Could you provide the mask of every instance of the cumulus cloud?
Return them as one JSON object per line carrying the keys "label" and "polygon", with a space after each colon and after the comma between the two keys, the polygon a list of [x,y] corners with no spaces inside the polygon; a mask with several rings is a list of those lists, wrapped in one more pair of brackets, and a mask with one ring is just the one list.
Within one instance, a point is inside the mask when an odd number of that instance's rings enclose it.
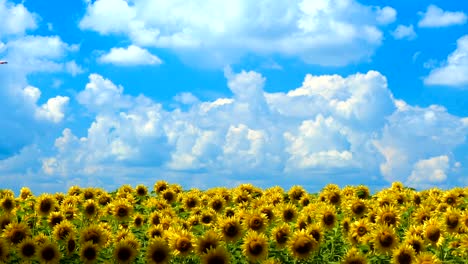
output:
{"label": "cumulus cloud", "polygon": [[228,4],[215,1],[200,2],[196,1],[188,1],[183,5],[170,1],[145,1],[129,2],[122,0],[99,0],[88,3],[87,10],[79,25],[82,30],[94,30],[104,35],[113,34],[124,34],[136,45],[144,47],[159,47],[172,49],[186,62],[200,66],[223,66],[234,62],[247,53],[253,52],[262,55],[278,54],[298,57],[310,64],[331,65],[345,65],[349,63],[369,59],[382,40],[382,33],[378,26],[392,23],[396,17],[396,11],[390,7],[375,7],[363,5],[355,1],[318,1],[306,0],[281,3],[274,1],[253,2],[244,0],[232,2]]}
{"label": "cumulus cloud", "polygon": [[[41,90],[28,84],[28,78],[32,73],[45,72],[55,72],[64,71],[65,67],[63,61],[69,52],[76,51],[78,46],[65,43],[57,36],[47,36],[27,35],[28,31],[36,29],[40,18],[26,9],[23,4],[15,4],[10,1],[0,0],[0,16],[2,20],[0,27],[0,49],[1,57],[9,62],[0,72],[0,110],[2,133],[0,133],[0,159],[9,159],[15,157],[19,160],[23,160],[25,156],[31,156],[33,152],[26,150],[33,149],[31,145],[35,145],[34,149],[41,149],[40,141],[45,141],[51,136],[55,137],[56,128],[61,130],[60,125],[65,118],[66,110],[69,101],[68,97],[58,95],[50,98],[41,98]],[[10,177],[17,177],[16,172],[22,175],[29,173],[26,168],[19,168],[13,174],[13,169],[9,170]]]}
{"label": "cumulus cloud", "polygon": [[397,12],[394,8],[387,6],[383,8],[377,8],[377,21],[381,24],[388,24],[392,23],[396,20]]}
{"label": "cumulus cloud", "polygon": [[131,45],[126,48],[112,48],[110,52],[101,56],[98,61],[102,63],[109,63],[121,66],[126,66],[149,65],[158,65],[162,63],[162,60],[156,56],[152,54],[147,50],[134,45]]}
{"label": "cumulus cloud", "polygon": [[117,86],[110,81],[97,74],[91,74],[89,77],[89,81],[86,86],[85,89],[78,94],[77,97],[78,102],[83,105],[87,108],[92,111],[99,112],[112,111],[128,107],[130,104],[129,97],[123,95],[123,86]]}
{"label": "cumulus cloud", "polygon": [[80,75],[78,74],[84,73],[84,69],[73,60],[66,63],[65,62],[65,67],[66,71],[72,75],[73,76]]}
{"label": "cumulus cloud", "polygon": [[468,128],[463,119],[449,114],[446,109],[440,106],[434,105],[424,108],[408,105],[402,101],[398,101],[398,110],[388,117],[388,123],[384,125],[382,135],[373,142],[385,160],[380,165],[380,170],[385,179],[389,181],[401,181],[405,182],[408,176],[412,174],[414,164],[421,160],[423,160],[433,157],[448,155],[458,146],[463,145],[468,132]]}
{"label": "cumulus cloud", "polygon": [[447,173],[450,166],[449,161],[449,157],[445,155],[441,155],[443,156],[438,156],[420,160],[414,164],[413,169],[410,176],[407,181],[407,184],[424,188],[426,188],[435,184],[445,183],[447,179]]}
{"label": "cumulus cloud", "polygon": [[23,94],[26,100],[33,105],[33,109],[34,113],[36,119],[49,121],[54,123],[58,123],[62,121],[65,115],[64,112],[67,105],[69,101],[69,98],[65,96],[59,96],[48,99],[48,101],[40,106],[35,105],[41,96],[41,91],[37,87],[29,86],[23,89]]}
{"label": "cumulus cloud", "polygon": [[465,35],[457,40],[457,46],[456,50],[449,55],[446,61],[443,65],[432,70],[428,76],[424,80],[425,85],[443,85],[457,87],[468,87],[468,35]]}
{"label": "cumulus cloud", "polygon": [[392,32],[392,34],[395,39],[406,39],[410,40],[415,39],[417,35],[414,30],[413,25],[406,26],[404,25],[398,25],[396,29]]}
{"label": "cumulus cloud", "polygon": [[445,11],[438,7],[434,5],[429,5],[425,13],[421,12],[419,14],[423,17],[419,20],[418,25],[420,27],[445,27],[455,25],[462,25],[466,23],[468,18],[464,12],[460,11],[452,12],[454,11]]}
{"label": "cumulus cloud", "polygon": [[37,28],[37,24],[38,16],[35,14],[28,11],[22,3],[16,4],[12,2],[5,0],[0,0],[0,16],[2,19],[2,23],[0,23],[0,39],[6,36],[17,35],[23,35],[28,30]]}
{"label": "cumulus cloud", "polygon": [[[108,174],[111,169],[115,176],[129,179],[137,174],[168,176],[191,174],[194,181],[208,181],[213,184],[243,179],[255,179],[260,184],[268,182],[274,184],[293,176],[299,181],[313,178],[315,182],[326,182],[330,175],[335,175],[337,183],[343,183],[369,181],[370,176],[381,175],[386,182],[398,180],[414,186],[420,186],[421,175],[433,168],[437,171],[430,175],[432,184],[448,184],[452,171],[453,150],[464,144],[468,129],[468,121],[452,115],[440,106],[416,107],[395,99],[388,89],[385,77],[374,71],[356,74],[345,77],[337,75],[306,76],[301,86],[286,93],[268,93],[264,91],[267,79],[259,73],[251,71],[234,72],[226,67],[225,74],[228,86],[233,94],[231,98],[219,98],[213,101],[201,101],[189,93],[179,95],[177,100],[190,104],[190,108],[183,111],[178,108],[170,111],[143,95],[136,97],[126,95],[122,87],[97,74],[91,74],[85,89],[78,96],[78,102],[95,113],[95,119],[89,127],[86,135],[79,137],[70,129],[65,129],[55,142],[55,152],[42,158],[42,172],[50,176],[67,177],[78,175],[84,179]],[[119,106],[110,111],[105,109],[114,104]],[[176,178],[184,183],[191,179]],[[38,95],[31,91],[31,97],[35,99]]]}

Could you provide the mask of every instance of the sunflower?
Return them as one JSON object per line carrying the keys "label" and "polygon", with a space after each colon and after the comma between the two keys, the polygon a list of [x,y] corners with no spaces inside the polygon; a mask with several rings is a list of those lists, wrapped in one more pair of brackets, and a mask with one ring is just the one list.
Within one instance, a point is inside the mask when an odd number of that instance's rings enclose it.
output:
{"label": "sunflower", "polygon": [[259,209],[260,212],[265,215],[269,223],[271,223],[275,218],[274,207],[273,207],[269,205],[261,205]]}
{"label": "sunflower", "polygon": [[289,190],[287,194],[290,199],[290,200],[295,201],[299,201],[305,194],[306,196],[306,192],[302,186],[298,185],[293,185]]}
{"label": "sunflower", "polygon": [[337,221],[337,215],[335,207],[327,204],[322,207],[321,206],[320,219],[323,227],[328,230],[334,227]]}
{"label": "sunflower", "polygon": [[32,192],[31,192],[30,188],[26,187],[22,187],[20,190],[20,192],[19,196],[21,200],[26,200],[28,198],[33,196]]}
{"label": "sunflower", "polygon": [[12,196],[5,196],[0,202],[0,206],[3,210],[5,213],[9,213],[13,211],[15,209],[16,205],[15,198]]}
{"label": "sunflower", "polygon": [[244,225],[246,230],[251,230],[259,232],[263,232],[266,228],[267,224],[267,219],[266,215],[257,210],[253,210],[245,215],[245,220],[242,225]]}
{"label": "sunflower", "polygon": [[404,243],[405,244],[409,245],[414,250],[416,254],[418,254],[424,251],[424,241],[422,237],[418,235],[410,235],[405,238]]}
{"label": "sunflower", "polygon": [[420,206],[422,207],[418,207],[413,213],[412,216],[412,220],[416,222],[418,224],[424,224],[425,221],[430,219],[432,214],[433,214],[432,209],[427,206]]}
{"label": "sunflower", "polygon": [[292,235],[288,243],[288,249],[291,253],[294,258],[299,259],[305,259],[309,258],[314,251],[318,250],[318,245],[317,241],[313,238],[314,237],[305,231],[307,230],[296,230]]}
{"label": "sunflower", "polygon": [[290,222],[294,221],[297,217],[298,215],[298,211],[297,207],[293,204],[289,202],[290,203],[282,204],[278,209],[277,208],[278,212],[277,214],[281,216],[281,220],[285,222]]}
{"label": "sunflower", "polygon": [[268,254],[268,242],[265,234],[249,230],[243,240],[242,249],[244,256],[250,261],[254,262],[262,260],[266,258]]}
{"label": "sunflower", "polygon": [[138,185],[137,185],[135,189],[136,193],[138,197],[144,197],[148,194],[148,190],[146,186],[142,184]]}
{"label": "sunflower", "polygon": [[218,229],[220,229],[220,231],[225,241],[232,242],[234,242],[238,240],[242,235],[243,231],[242,226],[239,219],[234,217],[228,217],[220,219],[217,223]]}
{"label": "sunflower", "polygon": [[385,205],[387,206],[380,207],[377,211],[376,219],[376,223],[381,224],[386,224],[395,227],[399,225],[400,219],[399,211],[392,205]]}
{"label": "sunflower", "polygon": [[115,218],[119,221],[124,221],[129,219],[132,212],[133,207],[131,205],[127,200],[123,199],[120,199],[116,200],[111,203],[112,207],[112,212]]}
{"label": "sunflower", "polygon": [[169,234],[169,244],[175,255],[178,255],[185,256],[191,253],[194,247],[193,238],[191,233],[185,230],[177,228],[171,230]]}
{"label": "sunflower", "polygon": [[2,233],[2,232],[6,227],[7,226],[14,221],[13,215],[9,214],[1,214],[0,217],[0,233]]}
{"label": "sunflower", "polygon": [[367,264],[368,262],[365,256],[358,251],[355,247],[354,247],[347,251],[347,252],[342,261],[343,264]]}
{"label": "sunflower", "polygon": [[48,222],[49,226],[53,228],[56,225],[60,223],[64,220],[65,220],[65,217],[61,211],[57,211],[59,212],[51,212],[48,217]]}
{"label": "sunflower", "polygon": [[0,236],[0,263],[8,263],[8,262],[10,255],[10,250],[11,250],[9,246],[6,242],[7,241],[3,240]]}
{"label": "sunflower", "polygon": [[323,192],[322,193],[322,194],[327,202],[333,205],[337,205],[340,204],[341,200],[341,195],[340,190],[338,187],[336,188],[329,189]]}
{"label": "sunflower", "polygon": [[207,253],[207,251],[211,248],[215,248],[219,246],[221,241],[222,241],[222,238],[220,234],[212,230],[208,230],[201,236],[197,239],[197,242],[195,246],[196,250],[197,253],[201,255]]}
{"label": "sunflower", "polygon": [[442,202],[454,207],[457,207],[462,201],[459,196],[457,192],[453,190],[449,190],[443,194],[442,201]]}
{"label": "sunflower", "polygon": [[365,218],[356,221],[351,224],[349,233],[350,239],[353,244],[360,243],[365,243],[368,241],[370,232],[372,231],[372,226],[370,222]]}
{"label": "sunflower", "polygon": [[164,200],[168,203],[170,204],[176,201],[177,199],[177,193],[175,192],[170,188],[167,189],[161,192],[161,195]]}
{"label": "sunflower", "polygon": [[151,239],[148,246],[147,245],[146,254],[146,262],[152,264],[168,264],[171,258],[171,252],[169,247],[167,243],[164,239],[160,238],[154,238],[156,239]]}
{"label": "sunflower", "polygon": [[103,193],[99,195],[97,200],[98,202],[101,206],[105,206],[109,204],[112,200],[112,197],[107,193]]}
{"label": "sunflower", "polygon": [[442,260],[441,262],[435,255],[430,252],[426,251],[427,252],[423,252],[416,257],[416,264],[442,264]]}
{"label": "sunflower", "polygon": [[157,181],[154,186],[154,191],[159,194],[163,191],[167,189],[169,186],[169,185],[166,181],[162,180],[158,181]]}
{"label": "sunflower", "polygon": [[83,244],[89,241],[90,241],[94,244],[96,244],[100,247],[103,247],[108,241],[109,236],[107,230],[105,230],[98,225],[93,224],[84,228],[80,231],[80,243]]}
{"label": "sunflower", "polygon": [[409,245],[407,244],[401,244],[401,245],[393,250],[392,259],[392,263],[395,264],[410,264],[414,262],[416,254],[415,250]]}
{"label": "sunflower", "polygon": [[434,246],[438,246],[442,245],[444,239],[443,234],[445,230],[444,229],[442,225],[435,218],[431,218],[424,223],[424,237]]}
{"label": "sunflower", "polygon": [[77,186],[71,186],[68,190],[68,195],[71,196],[77,196],[81,194],[82,192],[82,191],[81,187]]}
{"label": "sunflower", "polygon": [[200,223],[204,224],[205,225],[211,225],[215,222],[217,215],[215,211],[213,209],[209,208],[204,208],[206,209],[203,209],[200,215]]}
{"label": "sunflower", "polygon": [[38,249],[35,240],[31,238],[25,238],[27,239],[23,239],[22,242],[19,243],[17,247],[17,251],[22,260],[32,260],[36,255]]}
{"label": "sunflower", "polygon": [[355,193],[358,198],[363,199],[368,199],[370,196],[370,191],[368,187],[364,185],[360,185],[355,188]]}
{"label": "sunflower", "polygon": [[276,243],[277,247],[281,248],[285,247],[288,241],[290,236],[291,230],[289,225],[285,223],[282,224],[273,228],[271,232],[272,240]]}
{"label": "sunflower", "polygon": [[96,195],[96,192],[94,188],[87,187],[89,188],[84,188],[82,191],[81,195],[82,195],[84,200],[94,199]]}
{"label": "sunflower", "polygon": [[165,230],[164,229],[161,225],[154,225],[149,228],[148,227],[147,234],[148,238],[152,239],[153,238],[158,238],[158,237],[162,238],[164,235]]}
{"label": "sunflower", "polygon": [[218,246],[207,250],[207,252],[201,255],[201,263],[204,264],[226,264],[230,263],[230,256],[228,252],[225,247],[222,246]]}
{"label": "sunflower", "polygon": [[6,226],[6,227],[3,232],[3,235],[6,240],[10,243],[14,245],[18,245],[22,240],[26,238],[31,237],[31,231],[29,227],[26,224],[22,223],[13,222]]}
{"label": "sunflower", "polygon": [[315,240],[319,245],[322,241],[324,236],[323,231],[323,229],[320,224],[316,223],[312,223],[314,224],[310,224],[306,230],[307,230],[307,233],[311,235]]}
{"label": "sunflower", "polygon": [[74,253],[77,248],[77,241],[74,235],[72,234],[71,234],[65,238],[65,248],[68,256]]}
{"label": "sunflower", "polygon": [[97,259],[99,253],[99,249],[96,244],[94,244],[90,241],[87,242],[81,246],[80,253],[80,260],[84,263],[88,264],[89,263],[94,263]]}
{"label": "sunflower", "polygon": [[349,217],[345,217],[345,218],[341,220],[341,227],[344,234],[347,235],[349,234],[351,222],[351,218]]}
{"label": "sunflower", "polygon": [[133,226],[136,228],[140,228],[144,225],[145,221],[145,217],[139,213],[135,214],[135,215],[133,219]]}
{"label": "sunflower", "polygon": [[52,231],[53,237],[57,240],[63,240],[68,236],[71,234],[74,234],[76,231],[75,227],[70,221],[66,220],[65,220],[54,226]]}
{"label": "sunflower", "polygon": [[459,209],[450,208],[445,212],[444,217],[444,221],[447,228],[447,231],[451,233],[457,232],[459,228],[461,225],[461,217],[462,217],[461,213]]}
{"label": "sunflower", "polygon": [[297,218],[295,225],[295,229],[296,228],[300,230],[306,229],[307,227],[310,223],[308,220],[309,220],[310,216],[303,213],[301,213]]}
{"label": "sunflower", "polygon": [[38,259],[40,263],[46,264],[59,263],[61,257],[61,253],[60,252],[57,244],[49,241],[47,241],[39,246],[37,254]]}
{"label": "sunflower", "polygon": [[213,209],[214,211],[219,212],[222,210],[225,205],[225,200],[221,195],[217,194],[210,199],[209,203],[209,207]]}
{"label": "sunflower", "polygon": [[398,244],[398,237],[396,234],[395,229],[388,225],[383,224],[385,225],[378,225],[372,234],[373,239],[372,240],[374,248],[376,251],[381,253],[386,254],[390,253]]}
{"label": "sunflower", "polygon": [[138,251],[136,247],[131,243],[130,243],[126,240],[121,240],[115,244],[115,247],[113,253],[113,257],[117,264],[118,263],[123,263],[127,264],[128,263],[132,263],[137,256],[138,255]]}
{"label": "sunflower", "polygon": [[182,200],[183,209],[190,210],[196,207],[200,204],[199,196],[200,195],[193,192],[192,193],[188,193],[183,195]]}
{"label": "sunflower", "polygon": [[252,199],[252,197],[250,193],[244,190],[245,191],[237,189],[233,192],[233,202],[239,206],[244,203],[249,203]]}
{"label": "sunflower", "polygon": [[84,216],[88,219],[92,219],[96,218],[99,214],[99,206],[97,202],[93,200],[88,200],[84,203],[83,208],[83,212]]}
{"label": "sunflower", "polygon": [[41,245],[45,243],[50,241],[50,240],[49,236],[48,236],[43,233],[40,233],[33,237],[33,238],[36,243],[36,244]]}
{"label": "sunflower", "polygon": [[46,216],[50,214],[55,208],[57,205],[57,203],[54,197],[55,196],[53,196],[49,194],[43,194],[38,197],[36,205],[36,212],[40,213],[39,214],[39,215]]}
{"label": "sunflower", "polygon": [[348,210],[351,211],[354,216],[358,218],[362,217],[367,211],[367,205],[365,201],[366,200],[356,199],[352,199],[347,203],[348,205]]}

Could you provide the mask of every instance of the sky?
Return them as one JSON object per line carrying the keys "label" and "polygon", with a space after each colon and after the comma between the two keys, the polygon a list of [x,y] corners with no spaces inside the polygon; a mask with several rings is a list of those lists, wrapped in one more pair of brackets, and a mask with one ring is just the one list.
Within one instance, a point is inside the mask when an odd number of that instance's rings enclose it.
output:
{"label": "sky", "polygon": [[286,189],[299,184],[313,193],[330,183],[341,186],[365,184],[373,190],[389,187],[394,180],[416,189],[464,187],[468,185],[468,7],[466,0],[382,0],[321,0],[261,1],[239,0],[228,1],[206,0],[73,0],[0,0],[0,59],[9,62],[0,66],[0,187],[18,192],[24,185],[36,193],[66,192],[71,185],[101,187],[111,192],[123,184],[152,186],[156,181],[163,180],[189,188],[207,189],[218,186],[234,187],[242,183],[251,183],[263,189],[278,185]]}

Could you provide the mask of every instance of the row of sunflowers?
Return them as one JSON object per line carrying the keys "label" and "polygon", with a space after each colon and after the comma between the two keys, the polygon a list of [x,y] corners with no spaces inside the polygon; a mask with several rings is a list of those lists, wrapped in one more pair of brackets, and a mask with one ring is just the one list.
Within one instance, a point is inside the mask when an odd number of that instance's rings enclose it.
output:
{"label": "row of sunflowers", "polygon": [[33,195],[30,189],[23,187],[17,197],[11,190],[0,190],[0,263],[255,263],[344,263],[348,264],[377,263],[468,263],[468,213],[466,209],[468,202],[468,188],[455,188],[450,190],[432,189],[420,191],[403,186],[400,182],[393,183],[391,187],[371,195],[368,186],[347,186],[341,189],[337,185],[329,184],[316,194],[308,193],[302,186],[294,186],[286,191],[281,187],[277,186],[263,190],[250,184],[243,184],[231,189],[220,187],[203,191],[198,189],[183,190],[181,186],[158,180],[150,191],[146,185],[131,186],[123,184],[118,190],[110,192],[97,188],[70,187],[67,193]]}

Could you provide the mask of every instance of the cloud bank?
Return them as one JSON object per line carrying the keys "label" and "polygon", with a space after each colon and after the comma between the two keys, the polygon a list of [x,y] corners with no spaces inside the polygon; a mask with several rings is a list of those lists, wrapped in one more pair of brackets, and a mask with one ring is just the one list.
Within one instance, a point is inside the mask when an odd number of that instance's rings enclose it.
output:
{"label": "cloud bank", "polygon": [[461,88],[468,88],[468,35],[465,35],[457,40],[457,47],[455,51],[451,53],[443,63],[444,64],[440,67],[433,69],[428,76],[424,80],[425,85],[438,85],[451,86]]}
{"label": "cloud bank", "polygon": [[[148,183],[159,177],[191,186],[206,187],[220,185],[231,185],[244,180],[265,186],[295,182],[316,188],[331,181],[340,184],[384,184],[398,180],[415,187],[426,187],[431,184],[439,186],[455,184],[463,179],[452,171],[468,161],[453,154],[456,148],[465,145],[468,132],[468,119],[451,115],[441,106],[420,107],[412,106],[394,98],[387,86],[387,79],[376,70],[344,77],[337,75],[306,76],[301,86],[284,93],[265,93],[266,78],[254,71],[233,72],[230,68],[225,68],[225,77],[233,96],[212,101],[201,101],[193,95],[186,93],[180,98],[190,107],[185,111],[178,108],[168,111],[160,104],[142,95],[136,97],[125,94],[123,87],[98,74],[91,74],[85,88],[76,96],[80,105],[95,116],[85,135],[77,136],[71,128],[65,128],[50,149],[35,157],[40,163],[35,172],[66,185],[76,184],[114,187],[119,184],[132,181]],[[24,150],[16,159],[31,152]]]}
{"label": "cloud bank", "polygon": [[182,4],[172,1],[151,1],[147,0],[131,2],[120,0],[99,0],[88,3],[86,13],[79,23],[80,28],[84,30],[92,30],[104,35],[123,35],[129,38],[134,45],[146,47],[170,48],[189,64],[198,66],[219,67],[236,62],[246,53],[254,53],[262,56],[274,54],[298,57],[310,64],[337,66],[370,59],[375,49],[381,44],[384,35],[379,28],[395,21],[397,12],[392,7],[378,7],[362,5],[356,1],[345,1],[333,0],[327,1],[305,0],[280,3],[272,0],[256,2],[243,0],[233,1],[228,4],[217,1],[187,1]]}

